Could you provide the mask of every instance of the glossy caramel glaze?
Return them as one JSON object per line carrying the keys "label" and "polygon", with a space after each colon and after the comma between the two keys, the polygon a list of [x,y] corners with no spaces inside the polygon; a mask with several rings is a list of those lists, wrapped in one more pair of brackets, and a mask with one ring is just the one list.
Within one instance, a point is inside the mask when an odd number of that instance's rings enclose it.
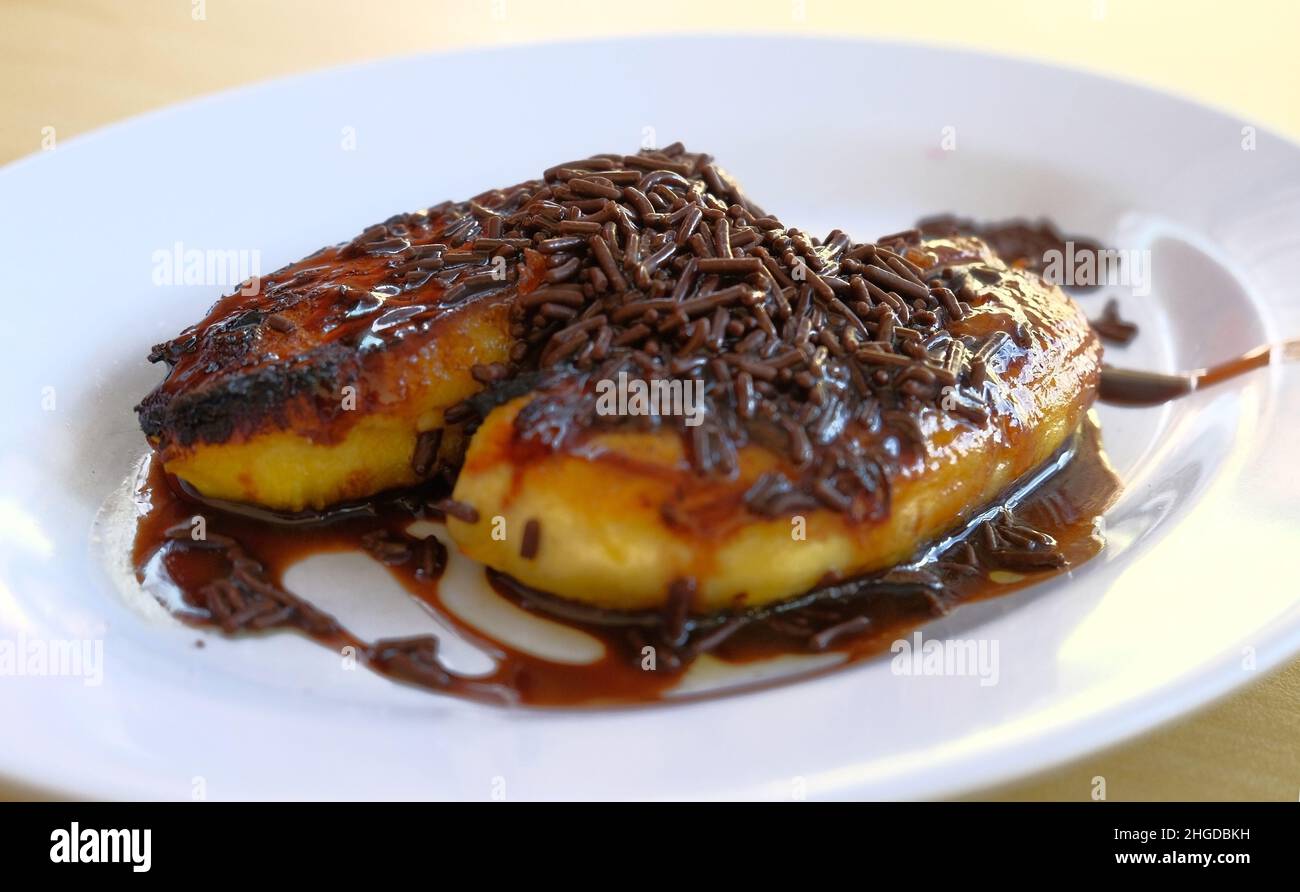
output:
{"label": "glossy caramel glaze", "polygon": [[[458,249],[483,230],[474,208],[510,211],[535,190],[537,183],[524,183],[508,189],[489,191],[469,201],[397,216],[369,228],[349,242],[321,250],[219,300],[202,321],[154,349],[149,359],[168,363],[168,376],[138,407],[143,431],[164,454],[172,446],[249,437],[267,428],[289,428],[302,435],[325,439],[337,438],[356,419],[402,396],[401,359],[437,335],[440,323],[467,304],[500,304],[535,285],[537,262],[512,249],[462,251]],[[348,385],[357,387],[357,410],[343,410],[341,394]],[[504,262],[492,266],[498,251]]]}

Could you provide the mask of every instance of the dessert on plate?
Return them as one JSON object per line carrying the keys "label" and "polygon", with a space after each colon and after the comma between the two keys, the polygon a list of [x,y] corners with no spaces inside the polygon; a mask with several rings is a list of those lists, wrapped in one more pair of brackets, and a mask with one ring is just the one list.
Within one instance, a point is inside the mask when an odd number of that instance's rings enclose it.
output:
{"label": "dessert on plate", "polygon": [[[218,539],[196,540],[174,524],[137,548],[142,562],[158,561],[184,592],[181,613],[231,630],[294,625],[336,642],[343,631],[277,582],[275,569],[243,540],[352,534],[377,558],[429,582],[446,562],[441,539],[409,537],[402,525],[415,517],[444,519],[451,544],[488,568],[499,591],[537,611],[617,636],[630,659],[649,641],[679,670],[701,654],[844,646],[874,640],[999,584],[1005,590],[1084,560],[1100,546],[1093,523],[1114,487],[1087,413],[1098,392],[1102,350],[1088,320],[1070,297],[1023,264],[1009,265],[980,237],[957,228],[909,230],[864,243],[839,230],[815,239],[755,205],[711,158],[676,146],[632,155],[599,155],[553,166],[539,179],[391,218],[219,300],[203,320],[152,351],[167,376],[137,407],[142,427],[157,455],[153,490],[174,522],[202,509]],[[453,688],[432,644],[396,643],[366,653],[399,677]]]}

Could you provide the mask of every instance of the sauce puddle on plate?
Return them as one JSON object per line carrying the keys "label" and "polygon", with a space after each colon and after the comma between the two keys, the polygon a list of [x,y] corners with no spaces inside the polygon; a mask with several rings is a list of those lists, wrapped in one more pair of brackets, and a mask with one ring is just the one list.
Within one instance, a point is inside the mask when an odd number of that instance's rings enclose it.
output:
{"label": "sauce puddle on plate", "polygon": [[[543,708],[645,703],[669,698],[690,665],[702,655],[740,666],[790,655],[837,655],[836,667],[875,655],[914,628],[967,602],[1011,592],[1082,565],[1102,548],[1099,520],[1120,487],[1102,452],[1098,427],[1090,416],[1065,449],[988,510],[902,566],[861,579],[831,582],[800,598],[765,609],[704,617],[598,610],[535,591],[502,574],[486,571],[496,592],[522,608],[590,634],[605,644],[604,657],[587,665],[553,662],[496,641],[490,629],[470,627],[444,604],[438,585],[448,558],[437,537],[413,537],[405,531],[415,520],[441,520],[434,503],[445,492],[416,491],[318,513],[287,517],[204,501],[185,491],[154,462],[137,498],[146,508],[137,528],[133,556],[136,578],[183,622],[234,634],[293,629],[336,651],[348,646],[371,669],[397,681],[472,700]],[[436,636],[365,641],[283,584],[287,570],[306,556],[337,551],[363,551],[384,565],[410,596],[495,659],[495,669],[483,676],[460,676],[440,662]]]}
{"label": "sauce puddle on plate", "polygon": [[[413,537],[405,531],[415,520],[441,520],[435,500],[446,492],[414,491],[318,513],[283,516],[202,500],[185,491],[154,462],[137,498],[148,507],[138,523],[132,555],[136,576],[181,621],[231,634],[293,629],[334,650],[350,646],[369,668],[395,680],[476,701],[549,707],[646,703],[669,698],[688,667],[703,654],[736,666],[795,655],[839,654],[837,667],[878,654],[912,629],[965,603],[1012,592],[1080,566],[1101,550],[1100,518],[1119,493],[1120,483],[1103,454],[1098,426],[1090,414],[1067,447],[993,506],[907,563],[884,573],[847,581],[831,581],[809,594],[769,608],[703,617],[673,616],[668,612],[621,612],[588,607],[533,590],[500,573],[485,570],[494,591],[520,607],[590,634],[605,644],[603,659],[582,665],[547,660],[495,641],[491,630],[469,626],[443,603],[438,584],[448,559],[445,547],[435,536]],[[284,575],[293,564],[310,555],[360,549],[385,565],[410,596],[495,659],[496,669],[484,676],[462,676],[439,661],[437,637],[427,635],[365,642],[334,618],[284,587]],[[1300,357],[1300,340],[1254,349],[1228,362],[1185,374],[1171,375],[1103,367],[1100,400],[1130,406],[1157,405],[1270,364]],[[196,539],[196,518],[202,517],[203,536]]]}

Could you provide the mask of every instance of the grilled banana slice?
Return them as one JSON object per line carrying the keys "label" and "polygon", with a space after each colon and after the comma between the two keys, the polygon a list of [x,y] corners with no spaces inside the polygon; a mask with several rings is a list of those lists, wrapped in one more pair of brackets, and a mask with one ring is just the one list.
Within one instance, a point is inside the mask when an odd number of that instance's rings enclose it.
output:
{"label": "grilled banana slice", "polygon": [[[545,270],[541,255],[505,244],[471,250],[463,246],[463,236],[481,227],[469,202],[396,217],[343,245],[324,250],[222,299],[202,322],[155,349],[152,359],[170,364],[168,377],[137,408],[143,428],[167,469],[207,498],[248,503],[288,512],[319,508],[419,482],[440,467],[455,466],[464,447],[459,426],[445,424],[445,411],[483,387],[470,370],[508,361],[510,307],[517,296],[532,289]],[[508,210],[531,190],[528,183],[512,189],[478,196],[472,208]]]}
{"label": "grilled banana slice", "polygon": [[[889,493],[887,510],[855,515],[830,499],[799,499],[799,488],[817,493],[816,470],[791,462],[789,449],[751,442],[739,447],[732,475],[699,474],[679,431],[602,429],[573,440],[546,428],[547,419],[571,422],[581,402],[570,389],[518,398],[492,411],[471,441],[453,496],[477,509],[477,523],[449,517],[449,531],[465,554],[540,590],[610,609],[662,608],[676,582],[691,580],[694,612],[761,605],[800,594],[824,583],[894,566],[975,514],[1052,456],[1076,429],[1094,398],[1100,366],[1100,347],[1081,312],[1066,295],[1031,273],[1009,269],[974,239],[932,241],[922,246],[962,282],[973,272],[997,284],[980,284],[974,305],[946,329],[968,358],[965,382],[946,396],[955,403],[982,391],[984,410],[949,411],[940,403],[897,418],[887,416],[862,434],[864,453],[898,457],[881,463]],[[898,389],[905,365],[899,357],[879,367],[891,376],[880,389]],[[762,489],[780,478],[797,483],[763,505]]]}

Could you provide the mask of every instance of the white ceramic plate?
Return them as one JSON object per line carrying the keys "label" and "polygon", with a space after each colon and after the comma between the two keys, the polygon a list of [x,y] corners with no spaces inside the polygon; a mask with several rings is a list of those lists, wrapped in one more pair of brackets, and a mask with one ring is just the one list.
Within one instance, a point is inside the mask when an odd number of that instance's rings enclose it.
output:
{"label": "white ceramic plate", "polygon": [[[1107,517],[1109,548],[1071,577],[960,611],[924,631],[998,646],[998,680],[896,675],[888,657],[798,684],[692,704],[600,712],[511,712],[440,698],[339,668],[339,659],[289,634],[255,642],[206,636],[146,615],[117,589],[113,564],[130,524],[108,511],[145,448],[131,408],[161,375],[143,360],[150,346],[201,316],[220,286],[155,286],[155,252],[184,248],[259,251],[264,272],[399,211],[523,179],[564,158],[677,140],[712,153],[785,222],[822,233],[837,225],[864,238],[903,228],[923,214],[953,210],[984,218],[1043,214],[1123,249],[1151,251],[1151,294],[1112,287],[1143,334],[1111,361],[1163,370],[1195,367],[1299,331],[1300,149],[1247,122],[1174,98],[1076,72],[966,53],[862,42],[701,38],[533,47],[406,59],[306,76],[217,96],[111,127],[0,171],[4,417],[0,442],[0,642],[31,647],[66,639],[103,647],[99,677],[0,676],[0,773],[71,795],[162,798],[307,797],[914,797],[952,794],[1027,773],[1140,732],[1244,683],[1300,651],[1300,601],[1290,569],[1298,534],[1300,369],[1278,365],[1161,409],[1100,409],[1105,441],[1128,490]],[[363,635],[428,629],[428,622],[382,574],[345,558],[323,558],[294,578]],[[701,80],[697,57],[758,59],[771,75]],[[1104,298],[1083,299],[1095,315]]]}

